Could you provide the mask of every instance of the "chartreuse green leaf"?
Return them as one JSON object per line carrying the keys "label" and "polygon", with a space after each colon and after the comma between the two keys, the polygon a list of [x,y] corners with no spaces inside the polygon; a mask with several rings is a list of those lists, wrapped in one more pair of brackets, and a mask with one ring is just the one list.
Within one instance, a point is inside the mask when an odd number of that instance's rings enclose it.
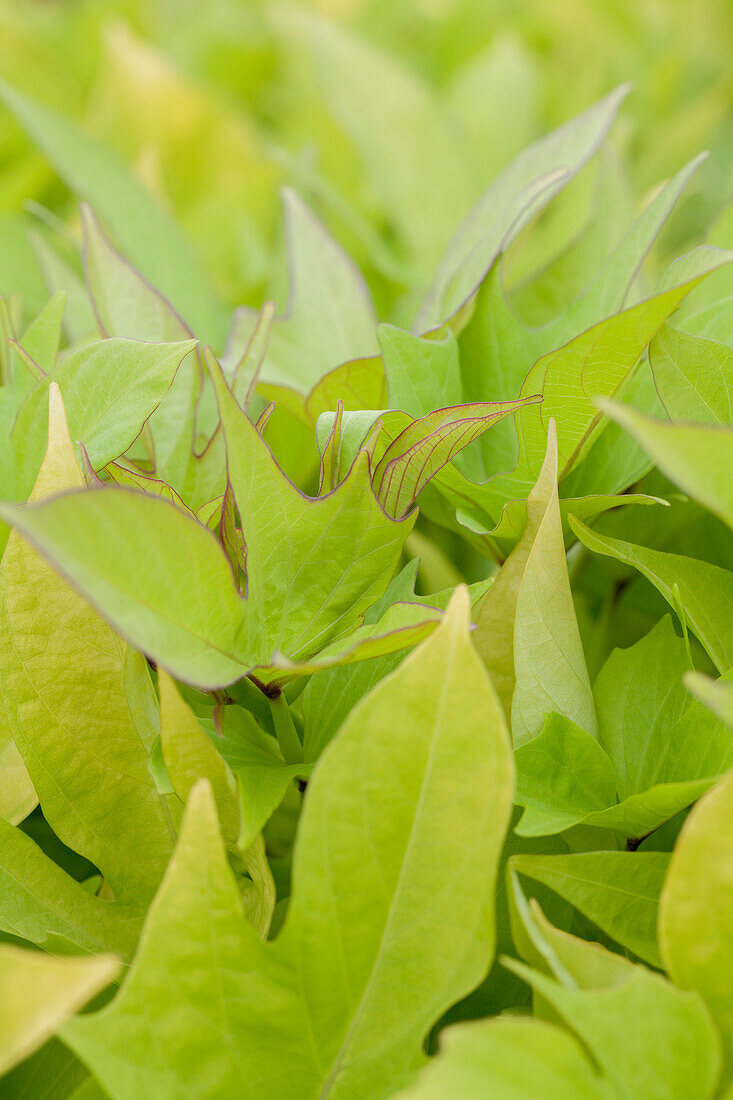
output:
{"label": "chartreuse green leaf", "polygon": [[[331,493],[319,498],[307,498],[285,477],[265,443],[235,401],[217,364],[209,360],[227,446],[228,474],[238,508],[247,551],[248,619],[257,664],[267,665],[277,652],[294,661],[309,657],[357,626],[368,607],[385,592],[415,517],[394,520],[387,515],[372,491],[368,455],[360,451],[347,478]],[[259,678],[270,676],[265,669]]]}
{"label": "chartreuse green leaf", "polygon": [[439,339],[437,332],[428,338],[417,336],[390,324],[381,324],[378,331],[387,384],[390,409],[400,410],[418,419],[438,409],[459,405],[464,401],[457,340],[453,332],[448,329]]}
{"label": "chartreuse green leaf", "polygon": [[606,988],[594,989],[569,988],[514,960],[507,960],[506,965],[530,984],[534,992],[542,997],[583,1045],[613,1089],[610,1095],[620,1097],[643,1096],[653,1100],[685,1100],[693,1095],[705,1100],[714,1096],[721,1069],[720,1043],[709,1014],[700,997],[694,993],[683,993],[662,977],[641,966],[634,967],[627,979]]}
{"label": "chartreuse green leaf", "polygon": [[478,286],[498,255],[530,220],[566,185],[598,150],[630,88],[623,85],[578,116],[524,150],[495,180],[476,203],[453,236],[437,267],[432,285],[418,316],[416,330],[423,332],[438,325],[457,312]]}
{"label": "chartreuse green leaf", "polygon": [[23,349],[44,373],[51,373],[54,368],[60,345],[63,320],[66,303],[66,295],[62,292],[57,292],[51,297],[42,310],[25,331],[20,342]]}
{"label": "chartreuse green leaf", "polygon": [[657,467],[687,494],[720,517],[725,522],[733,528],[733,478],[729,475],[733,465],[733,425],[693,424],[669,424],[644,415],[629,407],[605,401],[601,406],[606,414],[629,432],[655,463]]}
{"label": "chartreuse green leaf", "polygon": [[523,893],[516,873],[510,868],[508,872],[512,935],[516,946],[523,960],[570,988],[601,988],[611,986],[628,979],[635,966],[628,958],[613,953],[597,943],[585,940],[555,928],[545,916],[535,897],[528,902]]}
{"label": "chartreuse green leaf", "polygon": [[667,324],[659,331],[650,346],[650,360],[655,383],[663,405],[671,420],[701,423],[733,424],[733,350],[726,344],[680,331]]}
{"label": "chartreuse green leaf", "polygon": [[510,867],[515,871],[545,885],[567,900],[614,940],[654,966],[661,967],[656,931],[658,902],[670,855],[663,852],[640,852],[596,851],[545,856],[521,855],[512,857]]}
{"label": "chartreuse green leaf", "polygon": [[521,396],[542,393],[542,404],[524,407],[518,418],[519,448],[519,468],[535,469],[541,464],[549,418],[557,418],[560,478],[564,477],[583,454],[602,427],[601,416],[596,405],[598,397],[613,397],[630,374],[644,350],[666,319],[705,276],[731,259],[729,254],[716,249],[702,248],[673,264],[657,294],[591,327],[565,346],[543,357],[530,370],[520,390]]}
{"label": "chartreuse green leaf", "polygon": [[609,556],[635,568],[654,586],[674,609],[678,599],[684,611],[688,625],[703,645],[720,672],[725,672],[733,666],[733,573],[708,562],[648,548],[606,536],[592,530],[572,515],[569,520],[571,528],[583,544],[593,552]]}
{"label": "chartreuse green leaf", "polygon": [[[213,535],[187,514],[163,499],[124,489],[110,488],[66,494],[38,507],[1,506],[2,515],[21,530],[74,585],[132,642],[181,679],[209,688],[227,685],[256,668],[260,679],[279,682],[342,662],[371,657],[413,644],[431,628],[436,613],[413,608],[387,614],[383,623],[357,629],[361,616],[386,588],[415,517],[395,522],[384,511],[372,491],[367,455],[361,454],[347,480],[324,498],[306,498],[283,475],[270,452],[221,379],[220,388],[230,456],[230,476],[238,494],[247,552],[248,599],[243,599],[235,588],[229,562]],[[179,548],[171,559],[170,546]]]}
{"label": "chartreuse green leaf", "polygon": [[[497,263],[485,280],[477,297],[472,317],[460,335],[461,365],[466,400],[475,400],[490,392],[495,399],[513,398],[520,391],[527,373],[540,358],[574,340],[578,335],[623,308],[631,285],[654,239],[667,218],[699,163],[698,157],[669,182],[642,213],[610,257],[571,305],[547,323],[534,328],[527,328],[506,299],[502,284],[502,263]],[[485,475],[511,468],[516,461],[516,437],[503,429],[480,443]]]}
{"label": "chartreuse green leaf", "polygon": [[118,457],[132,444],[146,421],[165,395],[182,361],[196,345],[192,340],[168,344],[155,344],[116,338],[85,345],[64,358],[52,373],[37,384],[23,405],[15,421],[11,438],[17,465],[15,499],[25,500],[33,485],[43,456],[48,426],[48,391],[52,380],[58,385],[63,395],[73,441],[83,442],[93,468],[99,469]]}
{"label": "chartreuse green leaf", "polygon": [[[444,249],[457,213],[467,209],[472,199],[467,159],[455,125],[442,104],[423,81],[389,53],[299,5],[287,5],[279,16],[278,25],[286,40],[296,43],[301,61],[309,60],[309,74],[319,95],[353,143],[359,155],[363,173],[370,179],[376,198],[409,255],[420,267],[430,271]],[[431,186],[426,186],[424,167],[427,150],[431,165]],[[385,125],[384,104],[390,104],[389,124]]]}
{"label": "chartreuse green leaf", "polygon": [[562,1028],[538,1019],[499,1016],[454,1026],[441,1032],[439,1052],[422,1071],[414,1084],[399,1094],[394,1100],[483,1100],[525,1100],[530,1096],[535,1100],[620,1100],[620,1095],[607,1080],[599,1075],[577,1040]]}
{"label": "chartreuse green leaf", "polygon": [[[376,316],[368,287],[352,261],[293,190],[286,188],[282,193],[290,273],[289,299],[285,313],[273,323],[260,376],[263,382],[291,387],[302,393],[308,393],[325,373],[344,362],[373,354],[377,351]],[[235,330],[229,341],[244,350],[255,328],[259,314],[251,310],[238,310]]]}
{"label": "chartreuse green leaf", "polygon": [[134,952],[144,913],[139,907],[125,905],[95,896],[69,875],[41,850],[32,839],[19,829],[0,820],[0,930],[51,951],[62,953],[111,952],[128,961]]}
{"label": "chartreuse green leaf", "polygon": [[[9,539],[0,567],[0,688],[8,725],[50,825],[65,843],[91,860],[105,876],[117,900],[146,902],[155,892],[173,845],[170,821],[147,767],[153,732],[154,695],[145,663],[16,532]],[[83,484],[57,385],[49,387],[49,445],[33,493],[34,500]],[[51,498],[51,503],[66,499],[63,494]]]}
{"label": "chartreuse green leaf", "polygon": [[244,676],[253,664],[247,636],[240,641],[244,619],[244,602],[235,587],[229,562],[213,533],[166,500],[128,489],[112,487],[64,493],[43,503],[24,506],[0,505],[0,514],[37,547],[59,571],[135,646],[147,653],[177,677],[209,689],[222,686]]}
{"label": "chartreuse green leaf", "polygon": [[706,1002],[718,1025],[725,1045],[728,1063],[733,1062],[733,876],[732,872],[733,828],[733,771],[698,803],[684,825],[673,854],[660,900],[659,921],[660,947],[665,966],[673,980],[683,989],[696,989]]}
{"label": "chartreuse green leaf", "polygon": [[713,713],[729,728],[733,730],[733,684],[730,679],[714,681],[699,672],[688,672],[684,678],[685,686]]}
{"label": "chartreuse green leaf", "polygon": [[549,426],[546,456],[536,483],[527,499],[527,523],[523,534],[503,566],[478,610],[475,644],[495,684],[505,713],[511,713],[513,743],[520,744],[539,733],[546,714],[557,710],[579,724],[591,734],[596,733],[592,696],[570,591],[557,492],[557,454],[554,421]]}
{"label": "chartreuse green leaf", "polygon": [[617,790],[623,790],[623,776],[618,776],[609,757],[599,743],[568,719],[556,714],[550,715],[539,735],[516,750],[517,783],[516,802],[526,810],[515,830],[522,836],[550,835],[580,824],[613,830],[637,841],[651,833],[697,799],[733,761],[733,739],[697,708],[693,720],[688,719],[689,712],[670,729],[664,725],[649,748],[650,765],[661,771],[657,781],[650,778],[639,790],[617,800]]}
{"label": "chartreuse green leaf", "polygon": [[[431,1023],[478,982],[490,963],[494,939],[494,878],[511,807],[512,768],[505,725],[488,680],[469,642],[467,592],[458,590],[439,629],[356,707],[314,771],[301,819],[293,868],[293,894],[285,927],[276,943],[263,944],[241,915],[239,899],[219,835],[211,790],[202,784],[192,791],[175,855],[148,917],[138,956],[118,997],[101,1013],[76,1019],[63,1030],[63,1037],[88,1064],[113,1099],[233,1095],[245,1085],[252,1098],[389,1097],[422,1062],[421,1044]],[[398,705],[401,718],[398,736],[392,720]]]}
{"label": "chartreuse green leaf", "polygon": [[168,301],[116,250],[104,233],[92,210],[87,204],[83,204],[81,212],[84,235],[84,270],[88,292],[103,335],[125,337],[161,343],[190,340],[194,334]]}
{"label": "chartreuse green leaf", "polygon": [[616,803],[616,776],[613,764],[597,740],[563,715],[552,713],[547,718],[539,734],[515,749],[515,764],[517,771],[516,803],[524,807],[525,812],[516,830],[521,836],[550,835],[586,821],[596,811],[602,811]]}
{"label": "chartreuse green leaf", "polygon": [[69,1018],[115,978],[120,968],[116,959],[101,956],[94,958],[59,958],[3,943],[0,947],[0,1073],[4,1073],[39,1047]]}
{"label": "chartreuse green leaf", "polygon": [[[436,484],[456,512],[456,522],[500,539],[513,533],[504,529],[502,512],[506,506],[527,496],[535,482],[546,451],[549,420],[555,418],[557,425],[558,479],[561,483],[597,442],[607,424],[597,406],[597,398],[616,396],[631,378],[641,356],[661,325],[703,278],[730,260],[730,255],[717,249],[701,248],[673,263],[655,295],[598,323],[536,361],[526,375],[519,397],[541,396],[543,401],[528,403],[516,412],[518,441],[516,465],[511,472],[496,474],[493,468],[487,481],[474,481],[456,471],[449,479],[441,476]],[[511,451],[501,452],[508,462]],[[510,526],[516,528],[516,516]]]}
{"label": "chartreuse green leaf", "polygon": [[399,518],[405,516],[426,484],[456,455],[489,428],[520,408],[520,402],[512,401],[499,404],[485,402],[438,409],[408,424],[397,434],[379,460],[374,471],[373,480],[375,494],[389,515]]}
{"label": "chartreuse green leaf", "polygon": [[628,649],[614,649],[595,681],[594,690],[599,727],[599,740],[612,762],[616,773],[620,798],[648,789],[665,774],[666,757],[670,752],[670,732],[690,704],[690,697],[681,680],[688,666],[685,643],[675,632],[670,616],[665,616],[644,638]]}
{"label": "chartreuse green leaf", "polygon": [[557,711],[574,721],[593,736],[596,732],[595,710],[569,583],[557,489],[557,455],[554,422],[548,429],[547,452],[539,480],[548,486],[545,509],[528,552],[517,592],[513,643],[515,682],[511,712],[511,725],[514,745],[521,744],[537,734],[542,727],[546,713]]}
{"label": "chartreuse green leaf", "polygon": [[3,82],[0,86],[0,96],[71,189],[90,203],[101,217],[124,252],[174,305],[201,339],[220,343],[224,334],[225,311],[202,272],[195,255],[164,208],[146,189],[113,150],[90,137],[71,120]]}
{"label": "chartreuse green leaf", "polygon": [[[161,668],[159,678],[162,753],[170,781],[182,804],[186,802],[197,781],[204,777],[210,783],[219,818],[222,837],[228,849],[238,852],[240,847],[240,800],[237,788],[237,780],[223,757],[217,750],[195,715],[178,691],[174,681]],[[251,881],[244,880],[244,901],[254,926],[261,934],[266,935],[274,907],[275,895],[271,872],[264,856],[262,837],[255,836],[240,853],[243,864],[251,876]]]}
{"label": "chartreuse green leaf", "polygon": [[174,681],[163,669],[159,671],[158,686],[160,698],[161,748],[167,772],[173,789],[183,804],[187,802],[189,794],[199,779],[204,778],[210,783],[219,818],[222,837],[227,845],[235,845],[239,834],[239,806],[235,779],[228,766],[211,741],[194,713],[179,693]]}

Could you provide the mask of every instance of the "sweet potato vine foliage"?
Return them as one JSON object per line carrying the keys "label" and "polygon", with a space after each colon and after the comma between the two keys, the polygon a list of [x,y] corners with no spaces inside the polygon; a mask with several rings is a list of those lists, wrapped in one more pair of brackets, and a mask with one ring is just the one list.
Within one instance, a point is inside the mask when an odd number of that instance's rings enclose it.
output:
{"label": "sweet potato vine foliage", "polygon": [[[435,185],[455,225],[444,234],[427,195],[421,237],[411,165],[402,168],[356,81],[337,119],[367,159],[385,142],[380,195],[403,257],[387,256],[376,229],[351,218],[381,270],[378,310],[365,278],[295,185],[281,195],[290,286],[287,305],[234,310],[172,215],[113,151],[66,115],[5,84],[1,98],[78,204],[68,235],[34,234],[31,256],[46,285],[40,310],[19,290],[0,302],[0,520],[0,1094],[61,1100],[480,1100],[705,1100],[733,1096],[733,315],[732,253],[708,241],[660,265],[659,241],[702,166],[700,156],[657,185],[633,212],[609,134],[629,88],[621,87],[515,156],[480,195],[462,174],[458,135],[434,115]],[[371,48],[304,14],[301,49],[316,51],[325,83],[364,60]],[[421,86],[375,52],[372,59],[420,133],[431,133]],[[595,213],[579,235],[568,213],[591,172],[596,172]]]}

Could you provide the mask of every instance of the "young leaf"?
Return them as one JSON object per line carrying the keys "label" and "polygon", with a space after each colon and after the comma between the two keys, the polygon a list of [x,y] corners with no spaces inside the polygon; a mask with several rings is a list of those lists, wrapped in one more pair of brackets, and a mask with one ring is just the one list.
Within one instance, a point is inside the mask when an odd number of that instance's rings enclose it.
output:
{"label": "young leaf", "polygon": [[[525,530],[488,592],[478,612],[475,643],[495,685],[506,715],[511,713],[513,741],[518,744],[539,732],[546,713],[557,711],[582,725],[591,735],[596,731],[593,705],[570,592],[557,493],[557,456],[554,423],[549,425],[547,453],[535,486],[527,499]],[[541,634],[532,626],[533,616],[542,627]],[[557,664],[551,672],[548,657]],[[528,718],[520,714],[520,708],[527,709]],[[519,619],[520,599],[522,615]]]}
{"label": "young leaf", "polygon": [[372,491],[368,456],[362,451],[357,457],[347,478],[330,494],[317,498],[306,497],[287,478],[248,418],[238,406],[216,362],[209,360],[226,440],[229,478],[239,512],[247,551],[247,598],[252,650],[257,650],[256,664],[268,665],[276,652],[294,661],[309,657],[356,626],[369,606],[384,593],[415,517],[395,521],[386,514]]}
{"label": "young leaf", "polygon": [[596,811],[601,811],[616,803],[616,774],[610,759],[597,740],[566,717],[553,712],[548,716],[539,735],[515,749],[515,764],[517,771],[517,788],[514,801],[526,809],[515,831],[524,836],[548,835],[571,827],[585,820]]}
{"label": "young leaf", "polygon": [[[420,492],[439,470],[464,448],[494,424],[516,411],[520,406],[520,402],[508,402],[501,404],[483,403],[438,409],[409,424],[396,437],[379,460],[373,475],[374,492],[388,514],[398,519],[404,517],[412,507]],[[529,402],[537,399],[528,397]]]}
{"label": "young leaf", "polygon": [[556,711],[571,719],[594,737],[596,733],[595,710],[569,583],[557,489],[557,453],[554,425],[552,421],[548,431],[547,452],[539,480],[549,486],[545,509],[528,552],[517,594],[513,644],[516,683],[512,699],[512,737],[516,746],[538,734],[546,714]]}
{"label": "young leaf", "polygon": [[492,184],[476,203],[454,235],[438,265],[432,285],[418,316],[416,330],[423,332],[440,324],[455,313],[478,286],[498,255],[530,220],[570,181],[599,148],[629,90],[627,85],[622,86],[581,114],[523,151]]}

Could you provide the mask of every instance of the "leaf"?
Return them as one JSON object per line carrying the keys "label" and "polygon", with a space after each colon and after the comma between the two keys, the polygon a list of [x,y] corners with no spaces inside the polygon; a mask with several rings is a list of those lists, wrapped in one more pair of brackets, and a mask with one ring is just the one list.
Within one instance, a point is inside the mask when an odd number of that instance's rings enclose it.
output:
{"label": "leaf", "polygon": [[74,441],[83,442],[93,468],[100,469],[124,453],[138,435],[145,422],[164,397],[180,364],[195,346],[192,341],[169,344],[150,344],[115,338],[84,346],[63,359],[51,375],[37,384],[23,405],[15,422],[12,437],[18,468],[15,499],[25,500],[35,480],[43,456],[47,430],[48,389],[52,380],[58,385],[64,398],[70,430]]}
{"label": "leaf", "polygon": [[601,418],[596,406],[598,397],[613,397],[629,375],[644,350],[666,319],[707,274],[729,261],[729,253],[704,248],[673,264],[657,294],[593,326],[565,346],[543,357],[530,370],[520,390],[521,396],[538,393],[543,395],[543,404],[525,408],[518,419],[520,470],[525,464],[530,470],[537,468],[543,457],[548,420],[555,415],[558,425],[558,453],[561,479],[566,475],[599,431]]}
{"label": "leaf", "polygon": [[168,501],[128,489],[112,487],[63,493],[42,504],[0,507],[0,515],[34,544],[63,576],[126,638],[179,678],[209,689],[223,686],[246,674],[253,662],[238,641],[244,613],[227,558],[212,533]]}
{"label": "leaf", "polygon": [[333,493],[317,498],[306,497],[285,477],[265,443],[235,401],[216,363],[209,361],[227,445],[228,474],[238,508],[247,552],[247,596],[253,663],[268,667],[274,654],[283,653],[292,663],[311,656],[355,627],[368,607],[385,591],[415,517],[396,521],[387,516],[372,491],[367,453],[359,452],[348,476]]}
{"label": "leaf", "polygon": [[498,255],[530,220],[569,182],[600,147],[629,88],[623,85],[578,116],[524,150],[497,178],[476,203],[455,233],[438,265],[432,285],[418,316],[416,330],[423,332],[440,324],[455,313],[476,289]]}
{"label": "leaf", "polygon": [[689,625],[701,642],[720,671],[724,672],[733,665],[733,573],[707,562],[640,546],[605,536],[593,531],[572,515],[569,520],[572,529],[583,544],[594,552],[609,556],[635,568],[654,586],[674,609],[677,592]]}
{"label": "leaf", "polygon": [[225,710],[222,733],[217,737],[216,746],[238,781],[238,806],[240,825],[237,841],[240,848],[245,849],[253,842],[282,801],[287,790],[297,778],[308,778],[312,765],[308,763],[287,764],[284,760],[276,740],[264,733],[249,713],[239,708],[234,709],[235,718],[230,716],[231,707]]}
{"label": "leaf", "polygon": [[639,443],[661,471],[691,497],[713,512],[733,529],[733,488],[729,474],[733,464],[733,425],[714,425],[669,424],[647,417],[628,407],[605,401],[602,406],[605,413],[628,431]]}
{"label": "leaf", "polygon": [[675,768],[674,741],[670,739],[670,733],[689,705],[689,696],[681,680],[688,665],[684,641],[676,635],[670,616],[665,616],[644,638],[628,649],[613,651],[600,672],[594,686],[599,740],[612,762],[616,773],[620,799],[646,790],[656,782],[689,777]]}
{"label": "leaf", "polygon": [[517,948],[525,961],[570,988],[592,989],[609,987],[624,981],[631,975],[635,965],[627,958],[613,953],[600,945],[559,930],[549,922],[535,898],[528,903],[523,893],[515,871],[509,871],[513,937]]}
{"label": "leaf", "polygon": [[[517,453],[516,467],[509,473],[486,472],[492,475],[484,482],[456,476],[448,487],[443,478],[435,482],[452,505],[479,522],[484,533],[495,528],[498,535],[502,511],[509,502],[526,497],[535,481],[545,455],[550,419],[557,419],[558,479],[561,483],[588,454],[607,424],[598,409],[596,398],[616,396],[628,384],[643,352],[662,324],[702,279],[731,260],[729,253],[702,247],[672,264],[655,295],[596,324],[565,344],[540,358],[528,372],[520,389],[520,399],[539,394],[543,401],[524,405],[516,415],[518,450],[503,453],[508,463],[512,454]],[[583,490],[596,492],[595,483]],[[627,488],[626,483],[612,488]]]}
{"label": "leaf", "polygon": [[393,325],[381,324],[378,331],[389,397],[389,408],[403,411],[418,420],[434,410],[459,405],[463,402],[458,347],[455,335],[449,330],[439,339],[432,333],[428,339],[416,336]]}
{"label": "leaf", "polygon": [[[149,915],[137,959],[117,999],[99,1014],[78,1019],[64,1029],[64,1040],[88,1063],[114,1100],[145,1096],[219,1096],[237,1092],[244,1080],[253,1098],[389,1096],[422,1061],[421,1044],[429,1024],[479,980],[492,955],[494,877],[511,804],[511,764],[505,728],[488,681],[468,641],[468,595],[458,591],[440,628],[353,712],[313,774],[301,821],[294,867],[294,889],[285,929],[275,944],[262,944],[240,915],[238,899],[218,835],[213,799],[204,784],[193,790],[173,860]],[[398,699],[402,720],[398,738],[390,720]],[[168,994],[173,983],[179,993],[174,1003]],[[333,888],[323,894],[324,873]]]}
{"label": "leaf", "polygon": [[688,672],[684,678],[685,686],[711,711],[727,726],[733,730],[733,684],[722,679],[714,681],[700,673],[694,672]]}
{"label": "leaf", "polygon": [[22,347],[44,373],[53,372],[61,340],[61,332],[67,296],[62,292],[57,292],[51,297],[42,310],[24,332],[21,342]]}
{"label": "leaf", "polygon": [[[547,454],[538,478],[527,499],[527,520],[524,532],[499,572],[477,614],[476,647],[490,674],[505,713],[512,716],[512,734],[516,745],[540,730],[546,712],[558,711],[589,726],[588,733],[594,733],[595,723],[584,661],[570,595],[556,486],[557,459],[554,423],[549,429]],[[542,671],[537,681],[533,656],[535,652],[541,653],[544,661],[549,652],[562,660],[569,656],[567,674],[546,682]],[[553,622],[544,624],[541,634],[530,628],[533,601],[547,599]],[[526,719],[519,717],[519,706],[529,707],[533,729],[530,734]],[[558,628],[564,636],[548,644],[548,633]],[[548,691],[558,696],[557,701],[549,698]],[[522,622],[518,618],[521,598]],[[521,677],[520,695],[515,694]],[[514,714],[515,704],[517,708],[516,728]]]}
{"label": "leaf", "polygon": [[167,772],[174,791],[184,805],[197,781],[203,777],[210,783],[219,818],[222,835],[228,846],[236,845],[240,824],[236,781],[227,765],[212,743],[193,712],[180,695],[172,678],[164,671],[160,669],[158,681],[161,722],[161,746]]}
{"label": "leaf", "polygon": [[456,1100],[520,1100],[530,1096],[535,1100],[613,1100],[618,1094],[610,1090],[608,1082],[597,1074],[577,1040],[561,1028],[541,1020],[505,1016],[472,1021],[441,1031],[439,1052],[421,1072],[415,1084],[397,1095],[394,1100],[444,1100],[449,1096]]}
{"label": "leaf", "polygon": [[[245,901],[250,906],[252,923],[261,936],[267,935],[275,899],[272,876],[265,857],[261,837],[247,836],[243,845],[240,838],[242,828],[247,826],[251,811],[240,822],[240,802],[237,781],[226,761],[219,753],[189,706],[181,697],[173,680],[160,669],[159,684],[161,707],[161,745],[167,772],[174,790],[184,804],[198,780],[204,777],[210,783],[219,819],[223,839],[228,849],[237,851],[251,876],[251,881],[244,880],[246,886],[251,888],[245,895]],[[242,791],[242,803],[247,795]]]}
{"label": "leaf", "polygon": [[83,203],[81,210],[84,237],[83,256],[86,284],[98,323],[104,336],[126,337],[158,343],[188,341],[195,335],[171,305],[111,244],[90,207]]}
{"label": "leaf", "polygon": [[0,930],[54,953],[111,952],[127,960],[134,952],[143,916],[139,908],[102,899],[91,894],[57,865],[21,830],[0,819]]}
{"label": "leaf", "polygon": [[546,485],[546,505],[527,555],[517,593],[513,645],[516,684],[512,698],[511,725],[514,744],[518,745],[536,735],[541,728],[546,714],[555,710],[571,719],[594,737],[596,733],[595,710],[569,584],[556,482],[557,456],[554,423],[548,431],[547,453],[539,481]]}
{"label": "leaf", "polygon": [[656,931],[658,901],[669,859],[665,852],[634,852],[599,851],[547,856],[514,856],[510,865],[514,871],[544,884],[565,898],[613,939],[653,966],[661,967]]}
{"label": "leaf", "polygon": [[[150,747],[147,715],[154,696],[145,664],[16,533],[11,535],[0,566],[0,689],[9,727],[50,825],[65,843],[88,858],[102,871],[119,900],[145,900],[153,896],[173,844],[166,812],[146,767]],[[32,496],[36,500],[83,483],[69,433],[59,389],[52,383],[49,392],[49,446]],[[72,497],[54,496],[46,508]]]}
{"label": "leaf", "polygon": [[[289,301],[285,311],[273,324],[260,377],[262,381],[293,387],[300,393],[308,393],[328,371],[342,363],[373,354],[377,348],[375,312],[368,287],[352,261],[293,190],[285,187],[282,191],[290,277]],[[254,312],[239,310],[234,338],[237,346],[243,347],[250,338],[257,316]]]}
{"label": "leaf", "polygon": [[733,998],[731,994],[733,969],[733,892],[731,872],[731,840],[733,836],[733,771],[699,802],[686,821],[674,850],[660,899],[659,922],[660,948],[665,965],[673,980],[683,989],[696,989],[706,1002],[720,1029],[729,1062],[733,1054]]}
{"label": "leaf", "polygon": [[119,971],[119,964],[113,958],[57,958],[3,943],[0,948],[0,1027],[2,1038],[0,1045],[0,1072],[4,1073],[39,1047],[76,1011],[111,982]]}
{"label": "leaf", "polygon": [[530,983],[534,991],[546,1000],[588,1051],[620,1097],[642,1095],[652,1100],[683,1100],[692,1095],[708,1098],[714,1096],[721,1066],[719,1042],[703,1002],[694,994],[682,993],[660,976],[638,965],[626,981],[606,989],[592,990],[569,989],[522,964],[509,960],[505,964]]}
{"label": "leaf", "polygon": [[[477,296],[473,315],[460,335],[461,361],[466,400],[476,400],[490,393],[494,398],[509,399],[520,393],[526,374],[540,358],[575,341],[578,336],[598,324],[624,308],[631,286],[648,251],[701,159],[697,158],[665,185],[642,213],[612,254],[565,309],[546,323],[534,328],[525,327],[506,298],[502,284],[503,264],[498,261],[487,276]],[[516,438],[506,430],[483,440],[481,448],[485,476],[511,468],[517,459]]]}
{"label": "leaf", "polygon": [[373,480],[375,494],[390,516],[403,518],[411,508],[419,494],[432,477],[458,453],[490,427],[518,409],[517,401],[499,404],[483,403],[438,409],[411,423],[400,432],[381,457],[374,471]]}
{"label": "leaf", "polygon": [[[281,35],[296,43],[300,57],[309,61],[309,75],[318,95],[356,147],[362,167],[379,204],[409,254],[421,269],[432,269],[449,236],[455,213],[468,207],[471,197],[465,154],[453,121],[426,83],[376,45],[350,34],[346,29],[312,11],[289,5],[278,12],[277,25]],[[424,174],[425,150],[430,150],[431,171],[429,181]],[[386,125],[384,105],[389,103],[389,119]]]}
{"label": "leaf", "polygon": [[601,811],[616,803],[616,775],[613,765],[598,741],[570,720],[556,713],[548,715],[539,735],[515,749],[515,764],[517,771],[517,788],[514,801],[526,809],[516,831],[523,836],[548,835],[571,827],[586,820],[595,811]]}
{"label": "leaf", "polygon": [[672,421],[682,420],[703,423],[733,424],[733,403],[730,398],[733,384],[733,350],[725,344],[682,332],[669,325],[663,325],[650,346],[650,360],[656,386],[665,409]]}
{"label": "leaf", "polygon": [[0,93],[6,105],[39,146],[72,191],[86,199],[99,214],[124,252],[178,309],[201,339],[217,344],[223,337],[224,309],[201,271],[196,257],[168,214],[112,150],[84,133],[73,121],[3,82]]}

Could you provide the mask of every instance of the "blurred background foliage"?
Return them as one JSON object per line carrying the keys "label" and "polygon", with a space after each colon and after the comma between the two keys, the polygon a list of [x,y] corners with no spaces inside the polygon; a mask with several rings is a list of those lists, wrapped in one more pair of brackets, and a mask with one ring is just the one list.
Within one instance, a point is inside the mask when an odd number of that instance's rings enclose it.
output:
{"label": "blurred background foliage", "polygon": [[[729,197],[733,178],[733,6],[726,0],[378,0],[303,0],[285,5],[263,0],[2,0],[0,7],[0,77],[82,122],[86,130],[116,148],[182,224],[228,303],[259,305],[268,295],[283,305],[287,294],[278,188],[289,183],[309,202],[365,272],[382,319],[405,320],[457,223],[494,175],[538,135],[572,117],[623,80],[635,85],[604,156],[575,182],[513,251],[509,276],[515,287],[583,231],[603,197],[598,181],[614,176],[613,200],[594,223],[606,249],[662,181],[703,148],[712,152],[657,246],[658,266],[693,242],[730,233],[715,225]],[[46,293],[26,231],[41,224],[78,239],[76,203],[4,107],[0,120],[0,293],[19,292],[31,312],[40,307]]]}

